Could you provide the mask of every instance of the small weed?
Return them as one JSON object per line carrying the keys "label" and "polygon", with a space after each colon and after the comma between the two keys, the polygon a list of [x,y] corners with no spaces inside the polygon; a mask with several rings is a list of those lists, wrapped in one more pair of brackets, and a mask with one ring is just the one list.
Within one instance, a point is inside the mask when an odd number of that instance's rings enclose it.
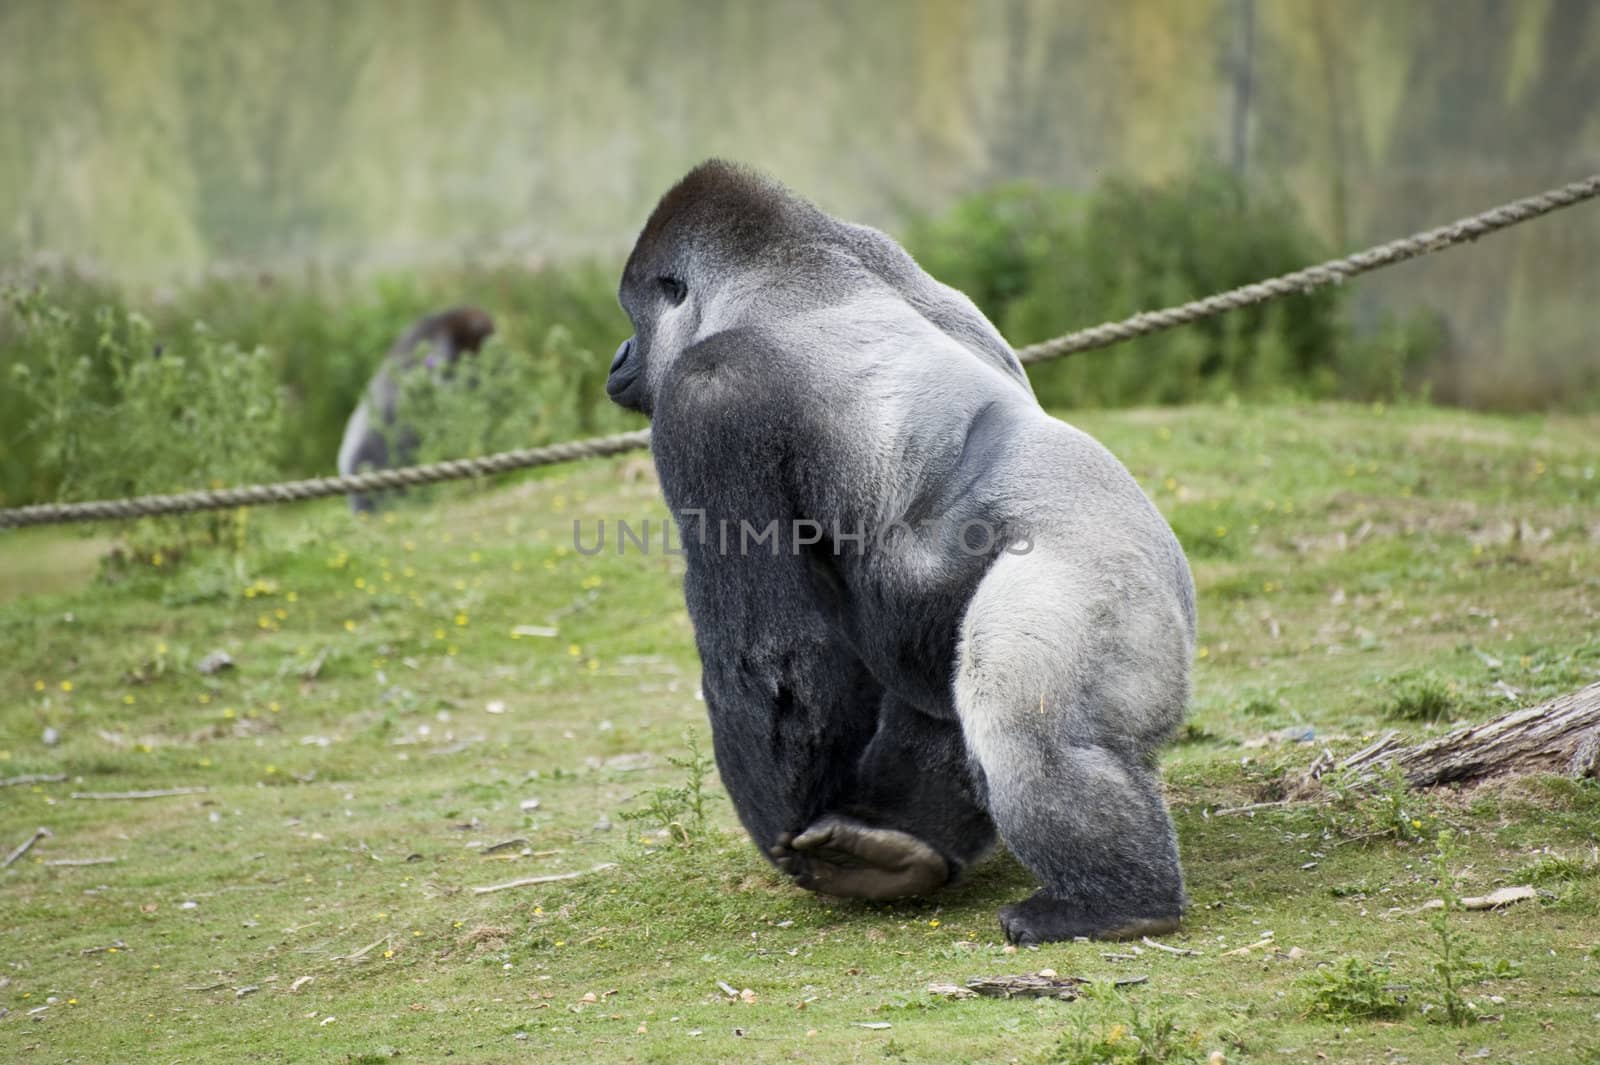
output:
{"label": "small weed", "polygon": [[1458,688],[1455,682],[1446,680],[1429,671],[1412,671],[1389,678],[1385,683],[1388,696],[1383,708],[1384,715],[1389,718],[1417,722],[1437,722],[1453,716],[1461,705]]}
{"label": "small weed", "polygon": [[619,812],[618,817],[625,822],[652,824],[667,831],[680,845],[691,845],[694,839],[704,835],[707,822],[707,803],[710,796],[704,785],[715,767],[711,757],[701,750],[696,732],[690,729],[684,737],[689,753],[683,758],[671,757],[669,763],[684,772],[684,783],[679,786],[658,786],[651,791],[644,806],[635,810]]}
{"label": "small weed", "polygon": [[1543,855],[1516,873],[1516,881],[1539,884],[1567,884],[1600,876],[1600,858],[1581,859],[1557,855]]}
{"label": "small weed", "polygon": [[1104,1002],[1099,1019],[1092,1022],[1080,1014],[1076,1026],[1044,1060],[1049,1065],[1199,1065],[1207,1059],[1200,1032],[1181,1027],[1170,1012],[1159,1009],[1149,1009],[1133,1003],[1114,990],[1090,988],[1085,1000]]}
{"label": "small weed", "polygon": [[1463,956],[1465,944],[1451,916],[1461,911],[1462,903],[1451,862],[1459,849],[1453,833],[1446,829],[1437,835],[1438,849],[1434,858],[1434,869],[1444,906],[1429,913],[1428,922],[1434,934],[1431,976],[1439,1007],[1448,1023],[1454,1026],[1463,1026],[1475,1020],[1473,1008],[1459,991],[1472,975],[1472,965]]}
{"label": "small weed", "polygon": [[1348,957],[1339,964],[1319,969],[1304,980],[1309,992],[1309,1013],[1327,1019],[1390,1020],[1400,1018],[1408,1008],[1404,998],[1393,985],[1390,970],[1383,966],[1370,964],[1358,958]]}

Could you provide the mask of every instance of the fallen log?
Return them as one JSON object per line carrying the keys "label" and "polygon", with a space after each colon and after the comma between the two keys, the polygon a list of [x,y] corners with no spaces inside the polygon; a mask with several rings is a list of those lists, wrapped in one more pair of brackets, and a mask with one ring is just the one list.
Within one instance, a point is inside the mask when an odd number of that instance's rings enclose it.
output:
{"label": "fallen log", "polygon": [[[1513,711],[1482,724],[1468,726],[1414,746],[1402,746],[1397,732],[1388,732],[1370,745],[1334,764],[1345,784],[1355,786],[1370,784],[1397,766],[1410,787],[1421,788],[1453,783],[1471,783],[1495,777],[1533,773],[1555,773],[1577,778],[1600,776],[1600,682],[1536,706]],[[1315,767],[1288,792],[1304,794],[1317,788],[1317,779],[1328,770]]]}

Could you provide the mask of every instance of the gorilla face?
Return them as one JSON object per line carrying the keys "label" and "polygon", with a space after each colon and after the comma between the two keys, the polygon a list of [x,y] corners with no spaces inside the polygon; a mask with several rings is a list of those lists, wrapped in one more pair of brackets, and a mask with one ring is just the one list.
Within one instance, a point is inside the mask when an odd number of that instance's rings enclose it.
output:
{"label": "gorilla face", "polygon": [[635,333],[621,344],[612,361],[606,385],[608,396],[621,406],[649,414],[653,406],[653,400],[675,357],[694,342],[700,320],[704,293],[691,288],[685,263],[639,261],[642,257],[636,254],[625,271],[618,298],[634,327]]}

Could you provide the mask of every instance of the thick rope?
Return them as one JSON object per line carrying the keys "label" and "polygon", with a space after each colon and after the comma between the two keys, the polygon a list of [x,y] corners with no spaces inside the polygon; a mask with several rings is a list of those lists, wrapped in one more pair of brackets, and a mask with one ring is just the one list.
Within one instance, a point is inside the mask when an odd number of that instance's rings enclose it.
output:
{"label": "thick rope", "polygon": [[0,511],[0,528],[178,514],[255,505],[303,501],[339,495],[409,487],[449,480],[463,479],[616,454],[648,447],[649,429],[470,458],[351,475],[236,488],[77,503],[34,505]]}
{"label": "thick rope", "polygon": [[[1107,346],[1283,296],[1300,293],[1465,242],[1600,195],[1600,173],[1537,195],[1520,199],[1449,224],[1281,276],[1171,308],[1136,314],[1017,350],[1021,362],[1029,364]],[[306,500],[475,477],[622,453],[649,447],[648,429],[480,457],[352,475],[219,490],[77,503],[45,504],[0,510],[0,529],[74,522],[145,517]]]}
{"label": "thick rope", "polygon": [[1465,242],[1600,195],[1600,173],[1587,178],[1426,231],[1284,275],[1163,310],[1139,313],[1121,321],[1109,322],[1017,350],[1024,365],[1110,345],[1283,296],[1300,293]]}

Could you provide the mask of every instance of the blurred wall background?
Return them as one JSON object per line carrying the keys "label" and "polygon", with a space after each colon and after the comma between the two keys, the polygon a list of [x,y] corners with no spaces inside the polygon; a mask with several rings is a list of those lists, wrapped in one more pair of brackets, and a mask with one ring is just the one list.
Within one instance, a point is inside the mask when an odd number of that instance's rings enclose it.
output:
{"label": "blurred wall background", "polygon": [[[765,167],[833,211],[895,230],[910,215],[996,183],[1025,180],[1087,188],[1108,173],[1158,180],[1208,158],[1289,189],[1334,248],[1353,249],[1600,169],[1600,5],[1589,0],[904,0],[655,0],[277,0],[3,0],[0,20],[0,264],[67,260],[125,280],[167,282],[229,264],[282,269],[311,260],[391,267],[489,255],[539,259],[614,255],[624,250],[655,197],[689,165],[712,154]],[[1593,304],[1600,253],[1600,206],[1590,205],[1359,283],[1363,304],[1438,309],[1450,324],[1454,400],[1514,406],[1542,380],[1600,360]]]}

